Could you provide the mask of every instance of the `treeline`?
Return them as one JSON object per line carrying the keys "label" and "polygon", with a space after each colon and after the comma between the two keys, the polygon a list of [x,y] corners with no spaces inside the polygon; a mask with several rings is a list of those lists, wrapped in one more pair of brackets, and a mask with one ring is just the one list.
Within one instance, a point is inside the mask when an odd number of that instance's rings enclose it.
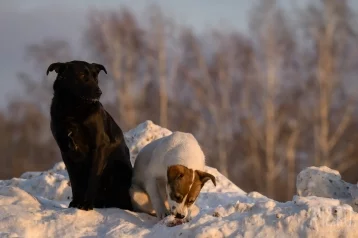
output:
{"label": "treeline", "polygon": [[155,6],[147,7],[147,15],[138,17],[125,7],[115,10],[91,11],[88,15],[88,25],[84,31],[81,55],[74,55],[70,46],[61,39],[51,39],[29,46],[26,53],[38,72],[37,76],[21,72],[19,76],[26,88],[26,94],[12,102],[0,117],[0,125],[4,132],[0,134],[1,161],[1,178],[19,176],[23,171],[47,169],[56,161],[60,161],[58,150],[49,130],[49,107],[52,94],[53,74],[50,78],[45,76],[46,67],[52,62],[76,59],[99,62],[106,66],[109,75],[100,75],[106,106],[125,131],[148,119],[168,129],[190,132],[196,136],[206,153],[208,162],[246,191],[255,190],[279,200],[290,199],[295,192],[295,181],[297,173],[304,167],[325,165],[340,171],[348,181],[354,182],[358,181],[358,147],[356,147],[358,122],[355,91],[358,60],[357,21],[348,1],[316,0],[302,7],[283,8],[273,0],[262,0],[252,9],[248,23],[249,32],[239,32],[227,29],[214,29],[199,33],[186,26],[181,26]]}

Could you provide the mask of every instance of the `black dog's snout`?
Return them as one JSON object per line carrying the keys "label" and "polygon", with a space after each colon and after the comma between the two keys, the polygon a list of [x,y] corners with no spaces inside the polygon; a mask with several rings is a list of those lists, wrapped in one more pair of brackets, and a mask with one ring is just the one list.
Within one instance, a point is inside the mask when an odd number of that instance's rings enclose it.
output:
{"label": "black dog's snout", "polygon": [[178,212],[175,216],[175,218],[182,219],[185,217],[185,216],[179,213]]}
{"label": "black dog's snout", "polygon": [[102,92],[100,88],[97,88],[96,93],[96,94],[98,97],[102,95]]}

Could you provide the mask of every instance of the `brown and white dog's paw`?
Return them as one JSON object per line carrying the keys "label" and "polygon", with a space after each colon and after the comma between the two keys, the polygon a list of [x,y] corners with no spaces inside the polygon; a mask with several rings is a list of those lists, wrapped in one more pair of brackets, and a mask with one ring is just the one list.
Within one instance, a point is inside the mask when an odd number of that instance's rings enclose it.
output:
{"label": "brown and white dog's paw", "polygon": [[162,220],[171,215],[169,211],[161,211],[163,212],[158,212],[157,216],[159,220]]}
{"label": "brown and white dog's paw", "polygon": [[194,204],[190,207],[189,212],[186,218],[185,219],[186,221],[190,221],[191,220],[198,215],[200,211],[199,207]]}

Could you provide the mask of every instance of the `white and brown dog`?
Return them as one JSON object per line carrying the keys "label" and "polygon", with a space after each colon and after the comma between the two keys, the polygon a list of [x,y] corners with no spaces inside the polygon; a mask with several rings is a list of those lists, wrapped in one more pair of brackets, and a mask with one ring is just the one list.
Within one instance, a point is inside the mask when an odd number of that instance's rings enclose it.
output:
{"label": "white and brown dog", "polygon": [[194,217],[198,211],[198,209],[194,204],[204,184],[210,179],[216,187],[216,180],[214,176],[203,171],[205,167],[205,156],[194,136],[190,133],[174,132],[170,135],[153,141],[145,146],[139,153],[135,161],[131,187],[130,192],[134,210],[151,214],[157,216],[160,220],[170,214],[180,219]]}

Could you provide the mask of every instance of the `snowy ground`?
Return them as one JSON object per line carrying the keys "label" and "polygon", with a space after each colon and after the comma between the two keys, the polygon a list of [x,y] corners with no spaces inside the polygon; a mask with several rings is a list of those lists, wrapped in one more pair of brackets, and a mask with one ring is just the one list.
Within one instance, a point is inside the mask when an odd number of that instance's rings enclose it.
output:
{"label": "snowy ground", "polygon": [[[298,194],[292,201],[280,203],[270,199],[256,192],[246,193],[236,186],[213,168],[206,168],[217,177],[217,187],[208,182],[204,187],[196,203],[201,210],[198,216],[188,223],[169,228],[164,222],[158,222],[156,218],[148,215],[115,209],[95,209],[91,211],[83,211],[67,207],[71,197],[71,190],[68,177],[64,164],[60,161],[52,169],[42,172],[26,172],[21,177],[8,180],[0,181],[0,237],[149,237],[307,237],[356,237],[358,233],[358,216],[356,212],[354,197],[358,194],[357,186],[343,182],[338,173],[326,167],[315,168],[311,167],[299,173],[297,182]],[[154,139],[170,134],[170,131],[146,121],[134,129],[126,133],[126,141],[132,153],[132,163],[141,148]]]}

